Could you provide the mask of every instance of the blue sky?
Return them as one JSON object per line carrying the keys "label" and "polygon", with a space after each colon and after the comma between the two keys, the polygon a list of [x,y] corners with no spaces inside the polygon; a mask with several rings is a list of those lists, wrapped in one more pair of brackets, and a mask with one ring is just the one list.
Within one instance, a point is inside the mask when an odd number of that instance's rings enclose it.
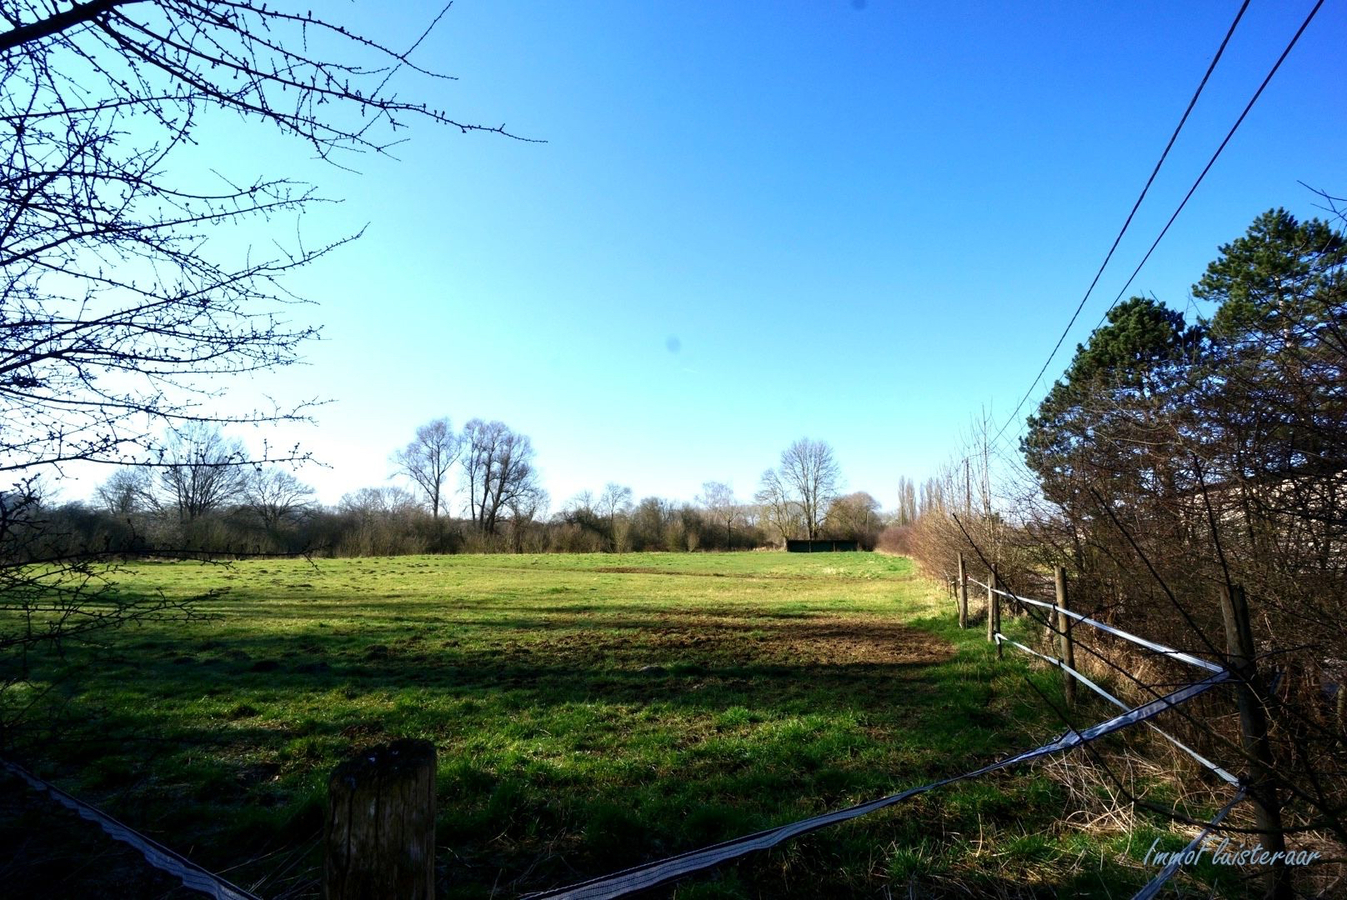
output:
{"label": "blue sky", "polygon": [[[364,238],[294,277],[290,286],[319,303],[294,314],[324,327],[303,367],[233,385],[228,403],[248,406],[261,395],[329,398],[314,427],[276,430],[272,442],[301,441],[329,466],[300,471],[327,503],[360,486],[387,483],[389,453],[433,416],[498,418],[532,437],[554,509],[576,491],[616,480],[645,495],[691,499],[705,480],[726,480],[745,498],[788,442],[806,435],[832,443],[850,489],[867,490],[892,507],[898,476],[925,478],[949,455],[957,432],[984,407],[1002,421],[1025,391],[1086,288],[1239,6],[1237,2],[1008,4],[855,2],[456,2],[416,58],[459,81],[402,78],[397,90],[468,121],[501,124],[542,144],[415,125],[393,159],[359,158],[357,176],[321,164],[257,126],[217,123],[190,164],[216,166],[238,176],[290,173],[345,201],[305,217],[306,242],[369,225]],[[1347,101],[1341,58],[1347,6],[1330,2],[1321,12],[1129,293],[1151,293],[1179,308],[1217,248],[1270,206],[1312,216],[1316,198],[1297,181],[1343,194]],[[1104,279],[1048,374],[1061,373],[1313,4],[1255,0]],[[412,41],[438,8],[410,3],[341,6],[334,15],[395,46]]]}

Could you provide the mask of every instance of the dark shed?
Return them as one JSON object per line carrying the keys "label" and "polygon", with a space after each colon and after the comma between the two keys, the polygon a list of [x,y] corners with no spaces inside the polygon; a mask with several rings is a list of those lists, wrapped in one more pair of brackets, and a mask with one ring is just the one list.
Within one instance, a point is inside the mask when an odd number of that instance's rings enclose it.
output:
{"label": "dark shed", "polygon": [[860,549],[857,540],[825,540],[787,539],[786,544],[786,552],[854,552]]}

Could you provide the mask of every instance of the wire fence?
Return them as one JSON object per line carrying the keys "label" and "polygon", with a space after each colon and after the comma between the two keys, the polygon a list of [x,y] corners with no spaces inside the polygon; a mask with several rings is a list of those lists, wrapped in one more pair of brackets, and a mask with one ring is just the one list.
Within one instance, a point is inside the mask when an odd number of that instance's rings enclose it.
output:
{"label": "wire fence", "polygon": [[985,583],[969,578],[970,582],[1001,596],[1023,604],[1044,608],[1066,616],[1110,634],[1151,650],[1163,656],[1214,672],[1223,670],[1224,666],[1140,637],[1124,630],[1047,601],[1029,598],[998,588],[991,588]]}
{"label": "wire fence", "polygon": [[[1026,654],[1057,667],[1066,675],[1115,705],[1127,709],[1127,704],[1103,688],[1064,659],[1037,651],[1005,635],[1000,629],[999,598],[1004,598],[1018,604],[1027,612],[1032,608],[1045,609],[1049,614],[1038,620],[1048,631],[1065,639],[1064,647],[1074,647],[1075,643],[1070,626],[1053,625],[1053,617],[1086,625],[1172,660],[1210,672],[1224,673],[1242,689],[1249,689],[1250,672],[1236,673],[1226,666],[1139,636],[1120,628],[1070,609],[1065,604],[1064,579],[1059,569],[1058,591],[1060,603],[1025,596],[998,587],[995,571],[990,574],[988,583],[966,576],[961,559],[960,574],[966,581],[987,591],[989,635],[999,647],[1008,644]],[[1223,781],[1236,788],[1235,794],[1188,846],[1189,850],[1200,845],[1250,793],[1247,779],[1236,776],[1152,722],[1146,720],[1147,727]],[[1168,880],[1177,872],[1184,854],[1180,853],[1163,868],[1133,899],[1140,900],[1156,896]],[[1155,690],[1086,644],[1087,651],[1147,691]],[[966,618],[966,585],[960,588],[959,602],[963,605]],[[1247,625],[1247,609],[1243,609],[1244,623],[1231,623],[1235,629]]]}
{"label": "wire fence", "polygon": [[1178,870],[1184,859],[1204,842],[1234,808],[1246,798],[1247,790],[1241,786],[1234,796],[1213,818],[1210,823],[1195,836],[1183,850],[1173,856],[1153,879],[1140,891],[1134,895],[1133,900],[1149,900],[1157,895],[1167,882]]}
{"label": "wire fence", "polygon": [[[1127,704],[1101,687],[1094,681],[1056,657],[1051,657],[1034,650],[997,632],[996,636],[1001,643],[1007,643],[1028,654],[1056,666],[1097,694],[1120,708],[1127,709]],[[1199,753],[1152,722],[1148,721],[1144,724],[1221,779],[1232,785],[1239,785],[1239,779],[1224,769],[1204,757]]]}
{"label": "wire fence", "polygon": [[[1162,656],[1213,672],[1224,671],[1223,666],[1149,640],[1051,602],[1027,597],[969,578],[969,582],[975,584],[992,593],[1025,605],[1043,608],[1150,650]],[[1110,702],[1122,708],[1127,708],[1126,703],[1105,690],[1095,682],[1060,658],[1041,653],[1013,640],[998,630],[993,632],[993,638],[999,644],[1008,644],[1025,653],[1057,667],[1070,677]],[[1146,722],[1149,728],[1198,763],[1229,784],[1238,785],[1240,780],[1152,722]],[[1044,623],[1051,629],[1051,618]]]}
{"label": "wire fence", "polygon": [[108,836],[133,848],[140,853],[151,866],[181,880],[184,886],[219,900],[261,900],[257,896],[192,862],[187,858],[120,822],[104,812],[77,798],[11,762],[0,760],[0,767],[26,783],[32,790],[49,795],[55,802],[76,813],[82,818],[99,825]]}

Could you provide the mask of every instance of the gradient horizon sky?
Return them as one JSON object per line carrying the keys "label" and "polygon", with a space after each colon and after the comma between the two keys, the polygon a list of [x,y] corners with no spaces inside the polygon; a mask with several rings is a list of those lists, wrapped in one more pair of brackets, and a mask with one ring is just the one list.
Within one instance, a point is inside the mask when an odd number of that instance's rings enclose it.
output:
{"label": "gradient horizon sky", "polygon": [[[788,442],[805,435],[831,443],[850,490],[866,490],[892,509],[899,477],[932,476],[980,410],[1005,422],[1072,314],[1235,15],[1239,2],[979,4],[860,2],[543,3],[458,0],[414,57],[455,82],[399,74],[399,95],[547,143],[527,143],[413,122],[392,158],[351,160],[359,175],[328,166],[260,125],[217,120],[176,171],[216,168],[238,179],[285,174],[310,182],[341,204],[314,208],[301,223],[306,244],[367,228],[363,237],[294,276],[287,286],[318,305],[294,307],[294,320],[323,326],[322,339],[303,348],[306,365],[230,384],[226,408],[327,397],[314,426],[233,430],[252,446],[301,443],[326,465],[298,470],[326,504],[357,488],[390,483],[389,455],[432,417],[499,419],[531,437],[554,511],[576,492],[619,481],[640,496],[692,499],[706,480],[726,481],[745,499]],[[1325,5],[1127,294],[1150,294],[1194,316],[1189,289],[1224,244],[1270,207],[1323,216],[1311,187],[1345,195],[1347,4]],[[1098,288],[1007,436],[1009,440],[1104,312],[1314,3],[1254,1]],[[347,5],[323,13],[396,47],[411,44],[440,8],[412,3]],[[64,498],[88,497],[108,469],[71,467],[59,482]],[[294,236],[294,221],[274,223],[280,236]]]}

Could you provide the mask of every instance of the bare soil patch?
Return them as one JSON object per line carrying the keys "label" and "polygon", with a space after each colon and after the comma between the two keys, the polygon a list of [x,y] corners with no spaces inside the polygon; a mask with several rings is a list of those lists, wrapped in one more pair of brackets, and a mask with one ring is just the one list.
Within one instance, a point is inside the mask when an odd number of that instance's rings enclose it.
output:
{"label": "bare soil patch", "polygon": [[729,659],[759,663],[817,667],[864,665],[928,665],[943,662],[955,654],[953,645],[925,631],[897,623],[862,617],[833,616],[744,618],[661,611],[637,621],[611,620],[596,628],[594,620],[578,617],[550,633],[546,641],[533,645],[533,653],[571,657],[636,657],[650,662],[670,658],[711,663]]}

